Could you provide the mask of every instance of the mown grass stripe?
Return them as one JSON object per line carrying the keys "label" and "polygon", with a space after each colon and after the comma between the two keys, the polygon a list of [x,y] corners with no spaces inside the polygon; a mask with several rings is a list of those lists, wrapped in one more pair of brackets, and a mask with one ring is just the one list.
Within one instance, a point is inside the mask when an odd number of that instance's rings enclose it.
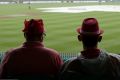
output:
{"label": "mown grass stripe", "polygon": [[[8,49],[19,46],[20,45],[25,41],[22,31],[24,24],[24,20],[26,19],[37,18],[37,19],[41,18],[44,20],[46,31],[46,35],[44,43],[45,43],[45,46],[55,49],[60,52],[80,52],[82,49],[82,43],[77,40],[77,35],[76,28],[79,26],[81,26],[83,19],[89,17],[93,17],[97,18],[100,24],[99,24],[101,29],[104,29],[103,39],[101,43],[100,44],[100,48],[102,48],[115,53],[119,53],[120,51],[120,41],[119,34],[120,26],[119,28],[120,22],[120,13],[112,12],[106,12],[98,11],[79,13],[69,13],[71,14],[63,13],[48,13],[42,12],[36,9],[36,8],[53,7],[58,6],[56,7],[71,6],[76,6],[98,4],[98,3],[83,4],[79,3],[79,4],[70,3],[66,3],[64,4],[31,4],[32,9],[30,10],[28,10],[28,5],[21,5],[23,4],[17,5],[0,5],[0,12],[1,10],[0,16],[10,15],[17,14],[28,14],[27,16],[23,16],[19,17],[18,16],[4,19],[0,18],[0,51],[5,51]],[[107,3],[110,4],[112,3]],[[116,4],[118,4],[117,2]]]}

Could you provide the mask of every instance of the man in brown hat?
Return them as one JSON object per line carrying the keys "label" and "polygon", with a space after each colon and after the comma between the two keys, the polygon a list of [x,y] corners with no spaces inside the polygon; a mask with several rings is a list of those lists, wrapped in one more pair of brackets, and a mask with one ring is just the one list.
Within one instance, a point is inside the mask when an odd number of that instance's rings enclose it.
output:
{"label": "man in brown hat", "polygon": [[78,40],[81,41],[82,41],[83,47],[83,51],[79,52],[82,53],[77,57],[71,59],[67,61],[66,61],[61,70],[60,75],[60,80],[120,80],[120,55],[114,54],[107,54],[109,53],[98,48],[98,41],[99,43],[102,39],[102,36],[103,30],[100,30],[99,28],[98,21],[94,18],[86,18],[83,22],[82,27],[80,27],[77,29],[78,35]]}
{"label": "man in brown hat", "polygon": [[[32,76],[34,77],[33,79],[35,80],[35,76],[34,78],[35,75],[37,79],[37,77],[42,75],[51,76],[55,76],[58,72],[63,62],[62,61],[59,56],[58,52],[52,49],[46,48],[43,43],[43,39],[45,35],[45,33],[43,21],[42,19],[32,19],[28,21],[25,20],[24,22],[25,28],[23,30],[26,41],[21,47],[14,49],[10,50],[7,52],[6,53],[1,65],[1,72],[0,74],[1,78],[24,78],[26,77],[31,78]],[[45,76],[44,78],[46,78]]]}

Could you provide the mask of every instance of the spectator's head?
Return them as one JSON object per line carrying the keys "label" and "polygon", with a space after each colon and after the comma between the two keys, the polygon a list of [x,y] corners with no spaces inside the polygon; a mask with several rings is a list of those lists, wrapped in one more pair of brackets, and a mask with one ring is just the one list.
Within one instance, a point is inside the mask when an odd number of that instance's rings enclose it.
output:
{"label": "spectator's head", "polygon": [[43,21],[42,19],[32,19],[28,21],[26,19],[24,22],[24,30],[23,28],[24,35],[27,41],[41,41],[42,42],[43,41],[43,37],[45,34],[44,26]]}
{"label": "spectator's head", "polygon": [[86,47],[96,47],[98,42],[100,42],[102,38],[101,34],[103,33],[103,30],[100,30],[99,27],[98,21],[94,18],[88,18],[84,19],[84,20],[81,27],[77,28],[77,32],[79,33],[78,38],[78,40],[83,42],[83,46]]}

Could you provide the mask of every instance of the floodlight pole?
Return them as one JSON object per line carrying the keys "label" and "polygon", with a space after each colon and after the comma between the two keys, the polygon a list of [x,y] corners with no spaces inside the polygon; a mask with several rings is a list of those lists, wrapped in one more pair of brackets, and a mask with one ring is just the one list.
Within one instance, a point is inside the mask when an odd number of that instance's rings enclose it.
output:
{"label": "floodlight pole", "polygon": [[28,8],[30,11],[31,7],[31,0],[29,0],[29,4],[28,2],[29,6]]}
{"label": "floodlight pole", "polygon": [[102,0],[98,0],[99,4],[100,6],[102,2]]}

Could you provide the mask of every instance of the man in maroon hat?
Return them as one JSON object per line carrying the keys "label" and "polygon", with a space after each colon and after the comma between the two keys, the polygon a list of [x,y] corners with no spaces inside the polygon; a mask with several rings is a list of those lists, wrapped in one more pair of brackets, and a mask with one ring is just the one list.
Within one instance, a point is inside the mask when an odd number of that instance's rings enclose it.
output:
{"label": "man in maroon hat", "polygon": [[[25,19],[24,25],[25,23],[25,27],[23,31],[24,33],[24,37],[26,38],[26,42],[20,47],[15,49],[10,50],[7,52],[6,53],[1,65],[1,72],[0,74],[1,78],[23,78],[28,76],[28,78],[34,76],[39,76],[43,75],[50,76],[55,76],[58,72],[63,62],[62,61],[59,56],[58,52],[52,49],[46,48],[43,43],[43,39],[45,35],[45,33],[43,21],[42,19],[36,20],[38,19],[31,19],[30,21],[26,21]],[[45,76],[44,78],[46,78]]]}
{"label": "man in maroon hat", "polygon": [[81,41],[82,41],[83,47],[83,51],[81,51],[81,53],[78,57],[70,59],[71,60],[66,61],[61,70],[60,75],[60,80],[120,80],[120,55],[114,54],[107,54],[109,53],[98,48],[98,42],[100,42],[102,38],[102,36],[103,30],[100,30],[99,28],[98,21],[94,18],[88,18],[83,21],[82,27],[79,27],[77,30],[78,34],[78,40]]}

